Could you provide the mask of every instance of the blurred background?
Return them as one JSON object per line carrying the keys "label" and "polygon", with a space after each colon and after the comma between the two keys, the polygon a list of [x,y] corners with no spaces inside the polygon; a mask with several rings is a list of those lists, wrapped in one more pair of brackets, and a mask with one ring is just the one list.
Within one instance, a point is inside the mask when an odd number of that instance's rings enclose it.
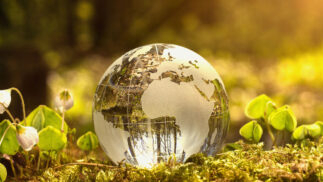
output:
{"label": "blurred background", "polygon": [[[208,60],[221,75],[230,98],[231,124],[227,142],[231,142],[239,139],[238,129],[249,120],[244,115],[244,107],[248,101],[259,94],[265,93],[271,97],[279,104],[290,104],[297,116],[300,123],[310,123],[323,118],[323,0],[273,0],[269,1],[251,0],[199,0],[125,0],[121,1],[101,0],[27,0],[0,0],[0,90],[15,86],[24,93],[28,113],[40,104],[52,106],[55,95],[66,87],[74,94],[75,105],[67,114],[66,120],[72,127],[76,127],[78,136],[94,126],[91,118],[92,101],[96,86],[105,70],[113,61],[127,51],[139,46],[156,42],[177,44],[193,50]],[[10,108],[17,117],[21,116],[20,103],[17,95],[13,95],[13,102]]]}

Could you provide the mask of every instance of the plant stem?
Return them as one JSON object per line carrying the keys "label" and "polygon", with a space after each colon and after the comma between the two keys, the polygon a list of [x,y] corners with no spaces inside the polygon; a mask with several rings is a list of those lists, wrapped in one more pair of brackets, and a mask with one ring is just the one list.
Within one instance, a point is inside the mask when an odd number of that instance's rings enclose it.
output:
{"label": "plant stem", "polygon": [[23,167],[18,164],[17,165],[17,166],[19,170],[20,174],[19,177],[22,178],[24,173],[23,172]]}
{"label": "plant stem", "polygon": [[273,146],[276,146],[276,139],[268,123],[268,120],[264,118],[264,122],[266,126],[268,133],[270,137],[273,142]]}
{"label": "plant stem", "polygon": [[267,102],[266,107],[264,114],[264,118],[263,119],[265,123],[269,136],[270,134],[271,139],[273,142],[273,146],[276,146],[276,139],[272,131],[270,126],[269,125],[268,118],[269,116],[267,112],[269,104],[270,103],[272,103],[275,109],[277,109],[276,105],[272,102],[270,101],[271,102]]}
{"label": "plant stem", "polygon": [[51,160],[51,151],[49,151],[49,155],[46,163],[46,169],[48,169],[50,158]]}
{"label": "plant stem", "polygon": [[61,162],[61,151],[60,151],[58,152],[57,153],[57,161],[59,165],[61,164],[60,160]]}
{"label": "plant stem", "polygon": [[65,117],[65,113],[66,101],[66,96],[64,93],[65,98],[64,96],[63,103],[63,105],[62,109],[63,107],[62,112],[62,120],[61,131],[63,134],[64,130]]}
{"label": "plant stem", "polygon": [[15,168],[13,162],[13,161],[10,157],[10,163],[15,179],[17,177]]}
{"label": "plant stem", "polygon": [[20,123],[20,120],[17,118],[15,118],[15,121],[16,123]]}
{"label": "plant stem", "polygon": [[19,91],[20,90],[14,87],[12,87],[11,90],[13,90],[17,92],[21,100],[22,107],[23,113],[23,119],[25,125],[26,112],[25,111],[25,104],[22,93]]}
{"label": "plant stem", "polygon": [[41,152],[39,148],[38,149],[39,153],[38,156],[37,167],[37,171],[39,171],[40,165],[41,156]]}
{"label": "plant stem", "polygon": [[9,116],[13,123],[15,123],[15,120],[13,116],[6,106],[2,103],[0,103],[5,110],[6,112]]}
{"label": "plant stem", "polygon": [[[61,131],[63,134],[64,130],[65,116],[65,108],[63,108],[62,115],[62,120]],[[65,107],[65,106],[64,105],[64,107]]]}
{"label": "plant stem", "polygon": [[88,158],[89,152],[85,151],[85,155],[86,161],[87,162],[90,160]]}
{"label": "plant stem", "polygon": [[273,141],[273,146],[277,146],[276,141],[276,137]]}
{"label": "plant stem", "polygon": [[285,133],[286,135],[285,131],[282,131],[282,145],[286,144],[285,143]]}
{"label": "plant stem", "polygon": [[266,126],[269,134],[273,142],[274,147],[276,145],[275,142],[276,144],[276,139],[268,123],[266,121]]}
{"label": "plant stem", "polygon": [[0,140],[0,147],[2,143],[4,139],[4,138],[10,127],[10,125],[8,125],[8,126],[4,132],[3,135]]}
{"label": "plant stem", "polygon": [[28,154],[28,153],[29,152],[25,151],[24,150],[26,162],[27,166],[30,164],[30,160]]}

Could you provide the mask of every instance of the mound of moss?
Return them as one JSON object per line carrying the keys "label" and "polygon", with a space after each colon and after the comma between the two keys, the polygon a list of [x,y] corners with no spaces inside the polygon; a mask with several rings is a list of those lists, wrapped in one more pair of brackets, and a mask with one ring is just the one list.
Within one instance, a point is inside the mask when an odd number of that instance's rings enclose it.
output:
{"label": "mound of moss", "polygon": [[167,162],[158,164],[151,169],[144,169],[121,163],[117,166],[110,165],[96,161],[90,161],[87,163],[71,163],[53,167],[46,170],[39,176],[32,176],[28,180],[43,181],[137,181],[309,181],[313,182],[318,181],[323,181],[323,144],[316,143],[308,141],[298,145],[287,145],[284,147],[276,147],[270,151],[263,150],[263,144],[248,144],[241,141],[235,143],[238,149],[221,153],[213,157],[206,157],[201,154],[197,154],[188,159],[185,164],[174,163],[173,159]]}

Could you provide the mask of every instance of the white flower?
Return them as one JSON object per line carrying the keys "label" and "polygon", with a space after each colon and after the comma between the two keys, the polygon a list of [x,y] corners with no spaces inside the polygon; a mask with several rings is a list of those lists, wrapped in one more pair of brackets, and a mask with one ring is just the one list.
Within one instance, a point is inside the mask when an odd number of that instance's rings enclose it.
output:
{"label": "white flower", "polygon": [[69,110],[72,106],[73,108],[74,102],[73,97],[67,89],[66,89],[60,93],[55,99],[55,105],[59,110],[61,112]]}
{"label": "white flower", "polygon": [[22,148],[26,151],[30,151],[33,147],[35,145],[39,142],[39,137],[36,129],[32,127],[25,127],[21,125],[18,124],[17,127],[17,131],[16,136],[19,143]]}
{"label": "white flower", "polygon": [[4,113],[6,109],[4,108],[8,108],[11,102],[11,89],[8,89],[4,90],[0,90],[0,114],[3,114]]}

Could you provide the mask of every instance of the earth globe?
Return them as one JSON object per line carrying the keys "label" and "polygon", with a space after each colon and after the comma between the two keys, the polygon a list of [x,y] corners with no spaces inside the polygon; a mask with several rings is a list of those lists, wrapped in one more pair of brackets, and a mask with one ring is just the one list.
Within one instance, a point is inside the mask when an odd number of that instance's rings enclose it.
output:
{"label": "earth globe", "polygon": [[213,155],[220,150],[227,131],[229,122],[228,99],[222,80],[216,71],[206,60],[196,53],[181,46],[170,44],[152,44],[136,48],[126,53],[111,64],[102,77],[96,89],[93,106],[93,118],[95,130],[102,148],[109,158],[116,163],[123,161],[141,167],[150,167],[159,162],[166,161],[171,157],[183,163],[190,155],[201,152],[207,155]]}

